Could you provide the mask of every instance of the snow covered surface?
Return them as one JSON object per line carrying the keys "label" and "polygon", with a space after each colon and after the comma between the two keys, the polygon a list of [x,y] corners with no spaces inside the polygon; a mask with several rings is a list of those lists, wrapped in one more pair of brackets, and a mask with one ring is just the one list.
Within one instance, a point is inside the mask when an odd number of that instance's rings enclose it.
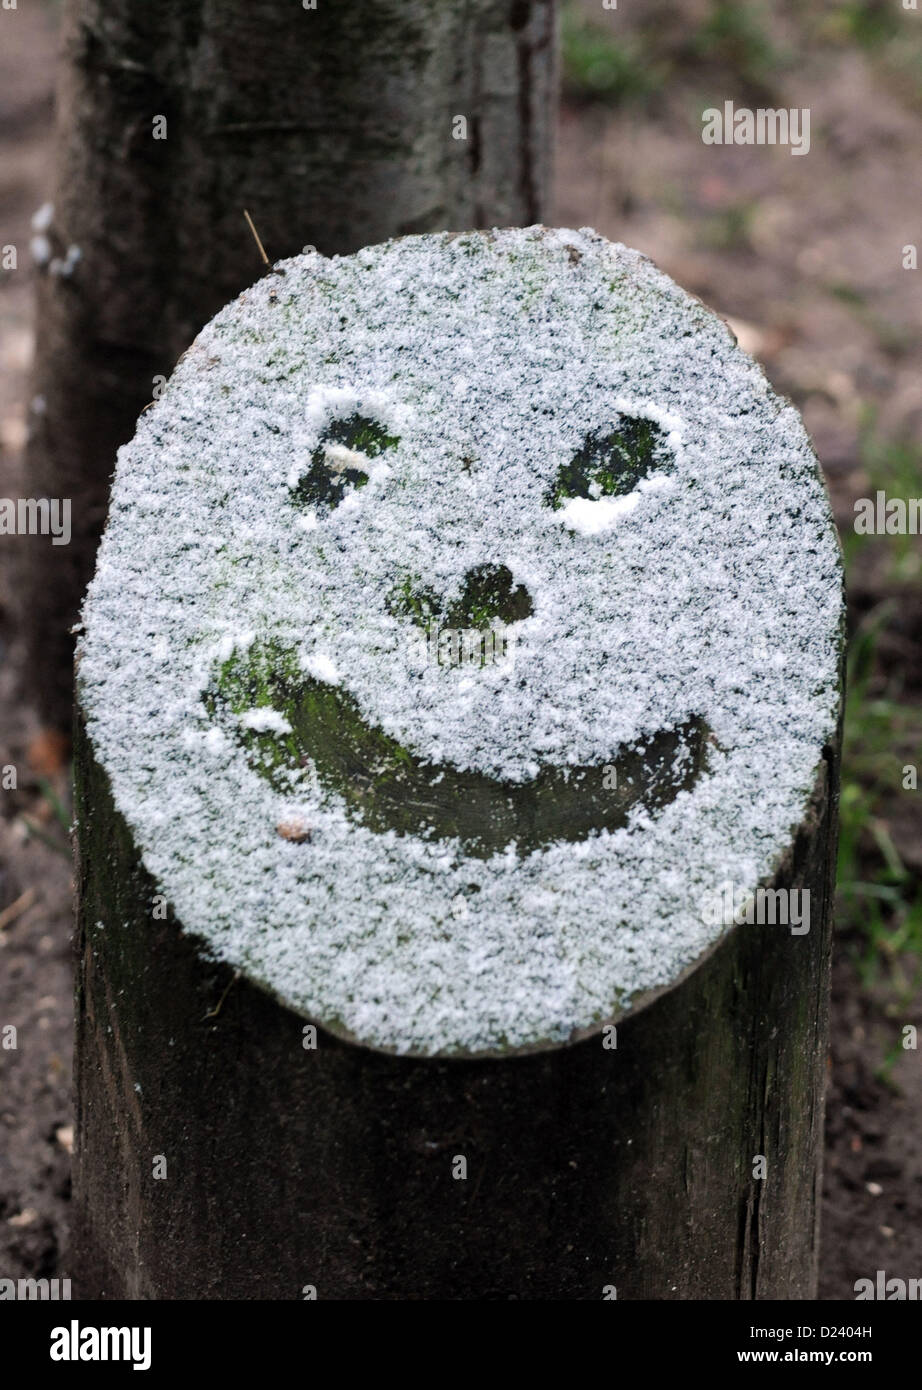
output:
{"label": "snow covered surface", "polygon": [[[633,995],[668,985],[722,933],[698,906],[723,881],[753,888],[770,874],[802,813],[836,715],[841,589],[837,546],[824,488],[802,424],[716,318],[636,252],[584,231],[534,229],[406,238],[341,258],[300,255],[244,293],[203,330],[118,461],[110,519],[85,607],[79,681],[91,739],[148,867],[187,929],[299,1011],[375,1047],[407,1052],[495,1051],[557,1042],[628,1009]],[[456,841],[370,831],[314,776],[280,793],[252,767],[231,727],[218,728],[203,699],[222,660],[257,640],[297,650],[302,670],[349,693],[368,720],[419,758],[518,782],[555,765],[617,766],[620,751],[698,715],[714,734],[706,773],[655,815],[637,804],[625,828],[522,853],[470,858]],[[406,660],[411,622],[392,613],[387,596],[407,577],[451,597],[474,566],[505,565],[532,598],[532,615],[516,624],[515,659],[463,670]],[[573,499],[555,511],[547,488],[592,432],[614,428],[623,414],[657,421],[675,462],[668,476],[645,479],[627,496]],[[291,493],[322,446],[333,469],[357,464],[323,441],[331,423],[355,415],[371,418],[400,442],[368,461],[368,481],[308,521]],[[285,733],[285,718],[254,710],[242,723]],[[276,830],[293,817],[310,827],[310,841],[295,844]]]}

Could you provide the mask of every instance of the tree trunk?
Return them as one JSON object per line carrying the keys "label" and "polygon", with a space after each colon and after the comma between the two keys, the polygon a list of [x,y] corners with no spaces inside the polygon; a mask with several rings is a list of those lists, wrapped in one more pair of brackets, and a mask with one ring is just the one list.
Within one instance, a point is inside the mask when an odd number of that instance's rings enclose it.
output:
{"label": "tree trunk", "polygon": [[74,1256],[78,1295],[87,1298],[344,1299],[791,1299],[815,1297],[839,740],[827,748],[811,805],[772,886],[811,891],[811,932],[798,938],[776,927],[735,926],[699,967],[617,1028],[617,1048],[603,1032],[561,1049],[503,1059],[439,1060],[386,1056],[318,1032],[316,1049],[303,1047],[305,1021],[225,967],[207,963],[173,921],[150,922],[152,883],[138,864],[132,840],[79,722],[76,751],[79,890]]}
{"label": "tree trunk", "polygon": [[66,724],[71,700],[71,627],[92,568],[117,447],[130,438],[138,415],[201,326],[259,274],[260,260],[242,214],[247,207],[271,260],[292,255],[309,243],[325,254],[344,253],[410,231],[536,223],[546,209],[555,81],[553,0],[368,0],[306,8],[273,0],[163,0],[157,4],[70,0],[65,25],[49,260],[39,267],[37,364],[26,468],[28,494],[72,500],[72,542],[27,559],[23,585],[31,675],[46,718]]}

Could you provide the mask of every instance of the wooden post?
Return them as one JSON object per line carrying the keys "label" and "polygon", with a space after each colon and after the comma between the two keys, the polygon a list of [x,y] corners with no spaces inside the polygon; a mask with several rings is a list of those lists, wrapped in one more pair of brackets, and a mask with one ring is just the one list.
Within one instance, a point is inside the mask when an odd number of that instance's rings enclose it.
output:
{"label": "wooden post", "polygon": [[[715,318],[637,255],[588,233],[530,231],[408,239],[333,263],[299,257],[230,306],[203,334],[122,458],[79,656],[76,743],[79,907],[73,1262],[82,1297],[259,1299],[757,1299],[814,1297],[841,702],[841,577],[827,500],[802,428]],[[501,627],[507,640],[459,672],[432,632]],[[672,648],[681,642],[688,688],[679,702],[669,692]],[[412,668],[411,635],[450,662]],[[565,693],[564,744],[547,753]],[[276,535],[279,548],[261,574],[252,567]],[[498,742],[479,738],[488,713]]]}

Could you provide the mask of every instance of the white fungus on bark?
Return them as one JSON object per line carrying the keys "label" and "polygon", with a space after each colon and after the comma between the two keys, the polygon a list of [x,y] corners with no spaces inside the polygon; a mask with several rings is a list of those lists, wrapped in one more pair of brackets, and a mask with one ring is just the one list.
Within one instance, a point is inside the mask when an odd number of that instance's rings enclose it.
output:
{"label": "white fungus on bark", "polygon": [[[775,394],[722,322],[636,252],[583,231],[534,229],[409,237],[332,260],[310,252],[286,262],[224,309],[200,334],[118,460],[109,521],[85,607],[78,690],[91,741],[146,865],[186,929],[296,1010],[372,1046],[403,1052],[498,1051],[558,1042],[627,1010],[636,995],[671,984],[723,931],[699,906],[724,880],[748,890],[769,878],[803,815],[837,714],[842,605],[839,551],[818,466],[797,413]],[[209,713],[205,696],[222,661],[256,642],[294,651],[303,672],[348,694],[366,719],[419,759],[519,784],[551,766],[616,767],[623,752],[695,716],[711,729],[707,768],[692,787],[655,812],[639,801],[623,828],[476,859],[457,841],[371,829],[314,776],[280,790],[256,771],[231,727]],[[453,599],[473,569],[503,565],[532,600],[508,657],[476,669],[407,660],[414,624],[388,601],[402,580]],[[657,425],[669,462],[621,494],[548,499],[562,467],[626,416]],[[325,449],[342,494],[311,512],[293,492]],[[338,420],[368,418],[393,442],[379,452],[329,437]],[[282,712],[250,711],[250,726],[287,731]],[[303,844],[277,831],[294,822],[311,827]]]}

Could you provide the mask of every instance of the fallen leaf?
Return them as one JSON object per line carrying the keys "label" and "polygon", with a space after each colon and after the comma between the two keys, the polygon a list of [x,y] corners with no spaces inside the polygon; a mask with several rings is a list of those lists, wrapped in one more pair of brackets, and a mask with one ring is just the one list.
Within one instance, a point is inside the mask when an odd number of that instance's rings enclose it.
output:
{"label": "fallen leaf", "polygon": [[36,1210],[31,1208],[25,1208],[19,1213],[8,1220],[9,1225],[17,1228],[26,1227],[34,1223],[37,1218],[38,1214]]}
{"label": "fallen leaf", "polygon": [[283,838],[295,843],[305,843],[311,839],[312,832],[310,827],[304,822],[298,819],[293,818],[278,823],[276,827],[277,833]]}
{"label": "fallen leaf", "polygon": [[62,770],[66,765],[69,753],[69,740],[65,734],[56,729],[46,729],[41,731],[31,739],[26,752],[26,758],[31,768],[40,775],[50,776]]}

